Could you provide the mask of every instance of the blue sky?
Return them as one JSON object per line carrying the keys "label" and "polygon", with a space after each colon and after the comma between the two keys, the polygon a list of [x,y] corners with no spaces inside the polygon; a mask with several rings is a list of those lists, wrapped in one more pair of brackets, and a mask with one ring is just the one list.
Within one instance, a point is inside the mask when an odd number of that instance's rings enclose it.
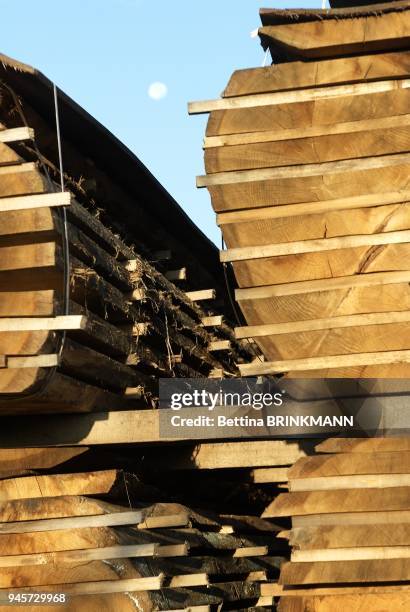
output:
{"label": "blue sky", "polygon": [[[265,58],[258,39],[250,38],[250,32],[260,25],[258,11],[261,6],[274,6],[278,8],[307,7],[321,7],[321,1],[293,0],[272,3],[261,0],[173,0],[50,0],[0,1],[2,20],[1,52],[37,67],[133,150],[206,234],[219,245],[220,235],[215,223],[208,193],[195,187],[195,175],[203,173],[203,155],[201,147],[207,116],[187,116],[187,101],[218,97],[234,69],[260,66]],[[168,94],[160,100],[154,100],[147,95],[150,84],[159,81],[167,86]],[[62,116],[62,129],[64,137],[64,120]]]}

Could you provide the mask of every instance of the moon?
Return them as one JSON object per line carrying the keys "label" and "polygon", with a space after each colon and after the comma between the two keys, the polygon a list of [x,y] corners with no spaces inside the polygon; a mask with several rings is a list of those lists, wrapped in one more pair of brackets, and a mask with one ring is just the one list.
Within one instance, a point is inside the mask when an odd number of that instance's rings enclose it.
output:
{"label": "moon", "polygon": [[158,81],[159,82],[155,82],[151,83],[148,89],[148,94],[150,98],[157,101],[162,99],[167,96],[168,90],[167,86],[163,83]]}

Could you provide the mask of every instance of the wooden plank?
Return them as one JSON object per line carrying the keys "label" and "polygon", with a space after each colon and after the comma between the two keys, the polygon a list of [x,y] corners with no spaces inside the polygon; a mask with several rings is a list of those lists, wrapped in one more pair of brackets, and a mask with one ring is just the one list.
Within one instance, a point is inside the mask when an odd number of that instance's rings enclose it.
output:
{"label": "wooden plank", "polygon": [[410,452],[410,437],[376,438],[353,439],[347,438],[330,438],[319,443],[316,447],[316,451],[322,453],[356,453],[401,452]]}
{"label": "wooden plank", "polygon": [[78,563],[83,563],[96,560],[104,560],[141,557],[150,557],[154,556],[158,548],[157,544],[144,544],[140,545],[122,545],[81,550],[74,550],[34,554],[12,555],[0,556],[0,567],[12,567],[38,565],[53,564]]}
{"label": "wooden plank", "polygon": [[410,79],[398,79],[400,80],[383,81],[326,87],[320,87],[313,89],[302,89],[294,91],[239,96],[212,100],[194,102],[188,103],[188,110],[189,114],[202,114],[214,111],[221,110],[245,108],[252,108],[271,105],[279,105],[291,103],[304,102],[332,98],[337,98],[347,96],[366,95],[385,92],[397,89],[405,89],[410,87]]}
{"label": "wooden plank", "polygon": [[171,527],[180,527],[185,526],[189,524],[189,517],[187,513],[183,512],[182,513],[170,515],[158,516],[148,516],[138,525],[138,529],[153,529]]}
{"label": "wooden plank", "polygon": [[272,335],[279,335],[317,330],[335,329],[347,327],[363,326],[405,322],[410,322],[410,312],[396,312],[374,313],[332,317],[328,318],[285,323],[269,324],[239,327],[234,330],[236,338],[240,339],[245,338],[260,337]]}
{"label": "wooden plank", "polygon": [[409,154],[405,153],[396,154],[328,162],[289,166],[223,172],[219,172],[207,175],[197,176],[197,188],[214,186],[285,179],[294,179],[338,174],[343,173],[376,169],[397,166],[405,164],[410,160]]}
{"label": "wooden plank", "polygon": [[234,551],[233,556],[234,558],[247,557],[262,556],[267,555],[269,550],[268,546],[254,546],[252,547],[244,547],[238,548]]}
{"label": "wooden plank", "polygon": [[391,524],[387,523],[352,525],[329,525],[309,526],[292,528],[287,534],[290,545],[298,550],[333,549],[355,549],[359,550],[364,547],[393,547],[399,550],[402,546],[410,547],[410,525],[406,523],[399,523],[395,522]]}
{"label": "wooden plank", "polygon": [[315,514],[292,516],[292,524],[294,528],[299,528],[325,526],[344,525],[342,526],[370,525],[399,524],[410,520],[410,512],[406,510],[387,511],[381,510],[374,510],[376,511],[331,512],[323,514]]}
{"label": "wooden plank", "polygon": [[[71,595],[86,595],[110,593],[120,593],[159,590],[162,586],[163,582],[163,575],[154,577],[93,581],[85,582],[44,585],[40,587],[30,587],[29,589],[24,587],[19,587],[17,592],[28,592],[32,593],[41,592],[62,592]],[[6,592],[13,592],[14,588],[8,588]]]}
{"label": "wooden plank", "polygon": [[138,525],[143,519],[143,512],[139,511],[134,511],[120,512],[122,511],[105,514],[80,516],[35,520],[0,523],[0,534],[15,534],[64,530],[106,527],[130,525]]}
{"label": "wooden plank", "polygon": [[[331,135],[350,134],[373,130],[386,129],[410,125],[410,114],[403,115],[396,115],[374,119],[366,119],[355,121],[343,122],[332,124],[326,124],[278,130],[270,130],[206,137],[204,143],[204,148],[207,149],[223,147],[257,144],[268,142],[293,141],[299,139],[305,139]],[[306,63],[302,66],[306,69]],[[276,64],[276,69],[280,66]]]}
{"label": "wooden plank", "polygon": [[291,562],[326,562],[343,561],[366,560],[410,559],[410,546],[385,546],[381,547],[377,546],[364,546],[359,548],[354,547],[350,548],[325,549],[305,550],[294,550],[291,555]]}
{"label": "wooden plank", "polygon": [[377,207],[397,203],[407,203],[410,198],[410,191],[403,191],[397,192],[392,192],[362,195],[345,198],[300,203],[286,205],[272,206],[233,211],[222,212],[217,215],[217,221],[218,225],[232,224],[273,219],[311,215],[327,213],[333,211],[346,210]]}
{"label": "wooden plank", "polygon": [[406,243],[410,242],[410,230],[401,230],[401,231],[339,237],[299,241],[276,244],[234,248],[220,251],[220,258],[221,262],[228,262],[250,260],[291,255],[296,255],[304,253],[313,253],[324,252],[334,250],[355,248],[362,246],[369,246]]}
{"label": "wooden plank", "polygon": [[402,350],[400,351],[391,351],[328,356],[324,357],[316,357],[300,359],[244,364],[238,365],[241,374],[247,376],[280,373],[298,371],[306,371],[359,366],[370,365],[410,363],[410,350]]}
{"label": "wooden plank", "polygon": [[0,481],[0,498],[4,501],[8,499],[36,498],[41,497],[51,497],[65,495],[79,495],[106,494],[110,492],[118,477],[118,472],[115,470],[89,472],[70,474],[46,475],[25,477]]}
{"label": "wooden plank", "polygon": [[408,41],[410,37],[410,12],[405,10],[398,12],[384,13],[382,18],[378,15],[370,15],[363,17],[356,16],[352,19],[330,20],[323,20],[314,22],[277,24],[273,26],[266,26],[259,29],[259,35],[263,44],[268,45],[272,52],[283,49],[292,56],[307,58],[318,58],[388,50],[408,47]]}
{"label": "wooden plank", "polygon": [[223,316],[221,315],[217,315],[215,316],[209,316],[203,317],[201,318],[201,322],[202,326],[207,327],[211,327],[218,326],[222,325],[223,321]]}
{"label": "wooden plank", "polygon": [[[329,455],[320,455],[307,457],[297,461],[289,470],[289,480],[299,479],[335,476],[358,475],[385,475],[406,474],[410,474],[410,451],[406,451],[374,452],[369,450],[367,453],[345,453]],[[356,443],[360,440],[354,440]]]}
{"label": "wooden plank", "polygon": [[393,582],[408,581],[410,578],[410,559],[389,559],[383,560],[345,561],[305,563],[285,563],[282,567],[279,583],[288,585],[305,584],[359,583],[362,582]]}
{"label": "wooden plank", "polygon": [[[384,612],[388,610],[407,610],[410,606],[410,594],[406,592],[388,592],[388,587],[383,587],[385,591],[371,593],[363,592],[338,594],[334,589],[335,593],[331,595],[327,594],[316,597],[310,593],[306,593],[307,589],[298,589],[298,591],[305,591],[303,596],[295,592],[296,589],[292,589],[293,597],[286,596],[280,600],[277,608],[278,612],[325,612],[334,612],[337,610],[347,610],[350,612],[361,612],[364,610],[374,612]],[[345,591],[344,587],[337,590]],[[320,590],[315,588],[310,590]]]}
{"label": "wooden plank", "polygon": [[254,483],[265,483],[288,482],[288,466],[283,468],[259,468],[253,469],[251,473],[251,477]]}
{"label": "wooden plank", "polygon": [[173,588],[178,587],[186,587],[205,586],[209,584],[209,579],[207,574],[201,573],[196,574],[190,574],[180,575],[172,577],[169,583],[169,587]]}
{"label": "wooden plank", "polygon": [[214,289],[206,289],[208,290],[203,290],[187,292],[185,294],[189,300],[190,299],[193,302],[201,301],[206,300],[211,300],[215,299],[216,295],[216,293]]}
{"label": "wooden plank", "polygon": [[14,331],[18,332],[22,331],[53,330],[76,330],[85,329],[86,325],[86,317],[81,315],[69,315],[67,316],[45,317],[14,317],[0,318],[0,332],[10,332]]}
{"label": "wooden plank", "polygon": [[240,289],[235,289],[235,297],[237,301],[260,299],[283,296],[295,295],[342,289],[349,289],[353,287],[363,287],[410,282],[410,271],[394,271],[392,272],[380,272],[361,274],[334,278],[313,280],[284,283]]}
{"label": "wooden plank", "polygon": [[[271,582],[266,584],[261,584],[261,593],[263,596],[284,597],[292,598],[296,596],[309,596],[316,597],[338,595],[342,597],[347,595],[364,594],[389,594],[410,592],[410,585],[406,584],[387,584],[383,585],[373,584],[363,584],[356,586],[344,586],[340,585],[334,586],[311,586],[307,588],[299,588],[295,589],[290,586]],[[338,608],[335,608],[331,611],[333,612]]]}
{"label": "wooden plank", "polygon": [[21,127],[17,128],[4,129],[0,130],[0,142],[5,143],[9,143],[22,141],[27,140],[34,139],[34,129],[27,127]]}
{"label": "wooden plank", "polygon": [[80,448],[78,447],[66,447],[64,448],[0,448],[0,471],[4,472],[10,469],[17,470],[32,470],[49,469],[74,459],[89,451],[87,447]]}
{"label": "wooden plank", "polygon": [[185,267],[179,269],[166,271],[164,274],[166,279],[170,281],[186,280],[187,278],[187,270]]}
{"label": "wooden plank", "polygon": [[208,350],[212,352],[215,351],[231,350],[231,342],[228,340],[213,340],[215,341],[211,341],[208,345]]}
{"label": "wooden plank", "polygon": [[340,85],[344,83],[359,83],[365,81],[383,80],[387,78],[407,78],[409,73],[409,66],[408,51],[388,53],[361,55],[353,57],[342,57],[335,59],[313,62],[297,61],[278,63],[262,67],[236,70],[231,77],[228,84],[223,93],[223,98],[278,91],[292,90],[329,85]]}
{"label": "wooden plank", "polygon": [[324,491],[282,493],[270,504],[262,515],[263,518],[316,514],[354,512],[410,510],[410,487],[404,486],[386,489],[377,489]]}
{"label": "wooden plank", "polygon": [[60,360],[60,356],[57,354],[41,354],[43,355],[31,356],[20,356],[18,357],[6,356],[5,361],[5,367],[9,369],[34,368],[53,367],[58,367]]}
{"label": "wooden plank", "polygon": [[[6,197],[0,198],[0,212],[31,209],[35,208],[52,207],[69,206],[71,203],[71,192],[58,192],[56,193],[46,193],[31,195],[27,195],[11,197]],[[24,171],[34,170],[35,168],[33,164],[22,164]]]}

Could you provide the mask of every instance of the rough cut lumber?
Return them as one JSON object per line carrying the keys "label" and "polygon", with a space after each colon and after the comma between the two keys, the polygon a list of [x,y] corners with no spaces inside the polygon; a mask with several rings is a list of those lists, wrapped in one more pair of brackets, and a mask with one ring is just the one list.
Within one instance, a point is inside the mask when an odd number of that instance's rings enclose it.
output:
{"label": "rough cut lumber", "polygon": [[273,335],[279,335],[310,331],[331,329],[347,327],[375,325],[402,322],[410,322],[410,312],[387,312],[383,313],[379,313],[361,314],[302,321],[298,321],[287,323],[267,324],[241,327],[235,328],[235,337],[239,339]]}
{"label": "rough cut lumber", "polygon": [[19,127],[21,128],[1,129],[0,132],[0,142],[4,143],[17,142],[32,139],[34,138],[34,129],[27,127]]}
{"label": "rough cut lumber", "polygon": [[86,317],[81,315],[70,315],[66,316],[46,317],[26,317],[22,318],[16,317],[0,318],[0,332],[51,330],[78,330],[86,328]]}
{"label": "rough cut lumber", "polygon": [[[103,580],[85,582],[56,584],[46,584],[41,587],[26,589],[23,586],[18,588],[19,593],[27,590],[31,593],[40,592],[63,592],[69,595],[78,595],[85,594],[87,595],[109,593],[119,593],[157,590],[161,588],[163,583],[163,576],[156,577],[136,578],[112,580]],[[8,592],[13,592],[13,589],[8,588]]]}
{"label": "rough cut lumber", "polygon": [[356,159],[349,159],[340,161],[309,164],[268,168],[222,172],[197,177],[197,187],[207,187],[222,185],[276,180],[281,179],[298,179],[318,176],[331,175],[335,175],[341,173],[356,172],[403,165],[410,161],[410,157],[406,152],[392,155],[384,155],[377,157],[368,157]]}
{"label": "rough cut lumber", "polygon": [[255,246],[249,247],[241,247],[220,251],[220,258],[221,262],[227,262],[247,260],[252,260],[290,255],[296,255],[304,253],[315,253],[334,250],[355,248],[356,247],[406,243],[410,242],[410,230],[402,230],[402,231],[339,237],[300,241],[277,244]]}
{"label": "rough cut lumber", "polygon": [[385,594],[404,593],[410,591],[410,585],[406,584],[387,584],[383,585],[373,584],[371,585],[361,584],[357,586],[344,586],[340,585],[334,586],[310,586],[307,588],[299,588],[295,589],[290,586],[272,583],[261,584],[261,594],[268,596],[292,598],[296,596],[307,596],[316,597],[338,595],[342,597],[346,595],[369,594]]}
{"label": "rough cut lumber", "polygon": [[[345,57],[315,62],[296,61],[292,62],[278,63],[264,67],[236,70],[231,77],[228,84],[223,93],[223,98],[270,92],[301,89],[309,87],[316,87],[346,83],[360,83],[364,81],[382,80],[388,78],[406,78],[409,74],[409,52],[405,52],[364,55],[353,57]],[[266,125],[269,130],[269,120]]]}
{"label": "rough cut lumber", "polygon": [[82,455],[88,451],[88,447],[65,447],[63,448],[4,448],[0,449],[0,471],[6,471],[10,469],[25,470],[34,470],[49,469],[60,465]]}
{"label": "rough cut lumber", "polygon": [[344,526],[336,525],[310,526],[295,528],[291,529],[287,534],[291,546],[296,550],[333,549],[345,548],[346,549],[354,548],[359,549],[363,547],[395,547],[398,551],[402,546],[410,547],[410,525],[407,523],[395,523],[391,525],[386,523],[374,525],[370,524]]}
{"label": "rough cut lumber", "polygon": [[210,342],[208,346],[208,350],[212,352],[213,351],[230,350],[231,348],[231,342],[228,340],[215,340]]}
{"label": "rough cut lumber", "polygon": [[212,316],[202,317],[201,322],[202,326],[207,327],[219,326],[222,325],[223,321],[223,316],[221,315],[215,315],[217,316]]}
{"label": "rough cut lumber", "polygon": [[410,474],[366,474],[364,475],[332,476],[313,478],[308,478],[294,479],[289,482],[289,491],[309,491],[330,490],[366,488],[382,488],[389,487],[410,486]]}
{"label": "rough cut lumber", "polygon": [[283,49],[293,55],[305,58],[318,58],[388,50],[408,47],[410,36],[410,11],[384,13],[382,18],[378,15],[361,17],[357,16],[350,19],[336,20],[326,20],[315,22],[276,25],[259,28],[259,35],[263,45],[269,47],[274,55],[276,49]]}
{"label": "rough cut lumber", "polygon": [[408,581],[410,578],[410,559],[389,559],[384,560],[344,561],[305,563],[286,563],[282,566],[279,581],[280,584],[292,585],[301,584],[320,584],[374,582],[395,582]]}
{"label": "rough cut lumber", "polygon": [[[71,192],[58,192],[56,193],[47,193],[31,195],[26,195],[11,197],[4,197],[0,198],[0,212],[30,209],[47,207],[68,206],[71,204]],[[30,164],[23,164],[25,170],[32,169]],[[30,165],[30,169],[26,167]]]}
{"label": "rough cut lumber", "polygon": [[327,124],[277,130],[270,130],[247,132],[236,134],[230,134],[205,138],[204,145],[204,149],[213,149],[234,146],[236,151],[238,146],[286,141],[292,141],[302,139],[311,139],[316,137],[367,132],[375,130],[388,129],[397,127],[408,126],[410,122],[410,114],[396,115],[375,119],[365,119],[357,121],[345,122],[327,125]]}
{"label": "rough cut lumber", "polygon": [[298,550],[292,552],[291,557],[291,562],[326,562],[343,561],[366,560],[378,560],[401,559],[406,559],[410,558],[410,546],[386,546],[382,547],[374,546],[365,546],[359,547],[330,549]]}
{"label": "rough cut lumber", "polygon": [[244,364],[239,364],[239,369],[242,375],[258,375],[280,373],[291,371],[306,371],[368,365],[410,363],[410,350],[403,350],[401,351],[391,351],[355,354],[329,356],[271,362]]}
{"label": "rough cut lumber", "polygon": [[187,292],[186,293],[187,298],[191,300],[193,302],[205,300],[211,300],[215,299],[216,295],[216,293],[214,289],[209,289],[207,290],[202,290]]}
{"label": "rough cut lumber", "polygon": [[197,574],[189,574],[176,576],[172,577],[169,583],[169,587],[173,588],[176,587],[185,587],[200,586],[204,586],[209,584],[209,579],[206,573],[199,573]]}
{"label": "rough cut lumber", "polygon": [[233,558],[240,557],[244,557],[263,556],[268,554],[268,546],[256,546],[252,547],[244,547],[236,549],[233,554]]}
{"label": "rough cut lumber", "polygon": [[235,211],[222,212],[217,215],[217,221],[218,225],[230,224],[291,217],[297,217],[305,215],[314,215],[333,211],[368,208],[398,203],[406,202],[410,200],[410,191],[403,190],[399,192],[373,194],[329,200],[306,202],[298,204],[293,204],[277,206],[273,206]]}
{"label": "rough cut lumber", "polygon": [[316,451],[322,453],[363,453],[392,452],[410,452],[410,437],[394,437],[392,438],[371,438],[359,439],[337,438],[330,438],[319,443],[316,447]]}
{"label": "rough cut lumber", "polygon": [[43,497],[50,497],[66,495],[80,495],[105,494],[109,493],[117,481],[119,474],[116,470],[108,470],[104,471],[79,473],[73,474],[45,475],[30,477],[25,477],[0,481],[0,499],[4,500]]}
{"label": "rough cut lumber", "polygon": [[17,357],[6,356],[5,361],[5,367],[9,369],[32,368],[40,368],[57,367],[60,362],[60,358],[59,354],[41,354],[43,355],[31,356],[25,356]]}
{"label": "rough cut lumber", "polygon": [[262,518],[285,516],[354,512],[410,510],[410,487],[405,486],[385,489],[376,489],[327,491],[297,492],[280,494],[268,507],[264,512]]}
{"label": "rough cut lumber", "polygon": [[398,79],[400,80],[383,81],[336,86],[324,87],[320,87],[313,89],[302,89],[294,91],[249,95],[196,102],[191,102],[188,106],[189,114],[203,114],[218,110],[236,109],[243,108],[253,108],[261,106],[280,105],[291,103],[302,102],[331,98],[338,98],[346,96],[366,95],[385,92],[397,89],[405,89],[410,87],[410,79]]}
{"label": "rough cut lumber", "polygon": [[10,555],[0,556],[0,568],[11,567],[51,564],[80,563],[85,563],[89,561],[141,557],[149,557],[154,556],[158,548],[155,544],[146,544],[142,545],[129,545],[105,547],[83,550],[76,550],[52,552],[39,554]]}
{"label": "rough cut lumber", "polygon": [[131,525],[139,524],[143,519],[143,512],[139,511],[135,511],[123,512],[119,511],[106,514],[78,516],[37,520],[0,523],[0,534],[23,534],[27,533],[90,528],[101,527]]}
{"label": "rough cut lumber", "polygon": [[[407,141],[410,142],[410,125],[398,127],[393,126],[389,128],[373,127],[369,130],[359,131],[357,127],[353,132],[306,137],[301,134],[295,139],[257,142],[240,145],[211,148],[205,149],[205,168],[207,173],[211,174],[230,171],[241,171],[294,165],[298,173],[297,164],[305,164],[326,163],[352,159],[359,159],[367,157],[400,153],[408,149]],[[268,132],[261,132],[265,139]],[[399,115],[397,123],[403,118]]]}
{"label": "rough cut lumber", "polygon": [[334,278],[284,283],[235,290],[235,296],[237,301],[302,294],[312,293],[324,291],[331,291],[339,289],[350,289],[353,287],[364,287],[391,284],[406,282],[410,282],[410,271],[379,272]]}
{"label": "rough cut lumber", "polygon": [[406,510],[396,510],[390,511],[376,510],[367,512],[366,511],[338,512],[331,512],[323,514],[318,514],[300,515],[292,517],[292,524],[294,528],[299,528],[319,526],[323,526],[344,525],[348,526],[355,525],[369,525],[398,524],[410,521],[410,512]]}
{"label": "rough cut lumber", "polygon": [[254,483],[263,483],[288,482],[288,466],[283,468],[258,468],[251,471],[251,477]]}
{"label": "rough cut lumber", "polygon": [[[303,596],[298,593],[303,589],[292,590],[293,596],[286,596],[292,594],[285,592],[280,594],[281,598],[277,608],[278,612],[333,612],[340,610],[347,610],[350,612],[363,612],[363,610],[374,612],[385,612],[388,610],[396,611],[401,610],[407,610],[410,606],[410,594],[407,592],[389,592],[387,587],[379,587],[385,589],[385,591],[371,593],[364,592],[365,586],[362,590],[358,589],[357,594],[353,593],[337,594],[341,590],[345,591],[345,588],[334,589],[333,594],[329,594],[323,589],[324,594],[316,597],[310,592],[303,590]],[[320,589],[308,589],[315,592]]]}
{"label": "rough cut lumber", "polygon": [[[384,451],[381,447],[380,452],[371,450],[365,453],[346,453],[327,455],[318,455],[306,457],[297,461],[288,471],[289,480],[335,476],[358,475],[381,475],[410,474],[410,450],[404,450]],[[388,439],[392,448],[398,442],[400,447],[400,439]],[[322,443],[315,449],[321,453]],[[348,442],[359,443],[362,441],[353,439]],[[331,439],[325,442],[337,441],[337,439]],[[374,441],[369,438],[369,442]]]}

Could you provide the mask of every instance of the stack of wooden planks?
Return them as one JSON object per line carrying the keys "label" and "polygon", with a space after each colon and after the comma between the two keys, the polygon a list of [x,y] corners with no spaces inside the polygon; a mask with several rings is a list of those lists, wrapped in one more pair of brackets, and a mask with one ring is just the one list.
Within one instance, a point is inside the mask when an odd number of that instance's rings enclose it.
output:
{"label": "stack of wooden planks", "polygon": [[262,516],[269,519],[288,516],[292,516],[292,528],[279,535],[288,539],[292,548],[291,561],[283,565],[278,586],[272,584],[264,586],[264,595],[281,596],[279,608],[280,612],[330,612],[340,610],[377,612],[407,610],[410,606],[410,438],[376,438],[372,439],[328,439],[315,447],[318,454],[299,459],[288,472],[289,492],[278,496],[267,508]]}
{"label": "stack of wooden planks", "polygon": [[[107,209],[104,199],[99,200],[92,187],[69,174],[64,174],[65,188],[62,192],[49,143],[57,142],[51,114],[48,123],[33,110],[29,93],[16,99],[10,84],[14,71],[5,58],[0,113],[0,408],[2,414],[53,412],[102,411],[153,405],[158,395],[157,382],[159,377],[182,376],[188,377],[231,376],[239,373],[236,364],[253,357],[249,348],[235,339],[231,328],[214,306],[215,290],[197,290],[195,274],[192,282],[181,269],[171,269],[176,264],[170,251],[157,252],[154,230],[150,251],[151,234],[143,235],[144,245],[139,244],[140,236],[131,232],[121,214]],[[87,152],[80,150],[68,157],[69,164],[79,164]],[[147,191],[155,180],[150,174],[146,179]],[[69,138],[63,143],[69,153],[72,146]],[[20,125],[29,120],[31,127]],[[198,230],[198,246],[202,239]],[[104,193],[110,191],[105,183]]]}
{"label": "stack of wooden planks", "polygon": [[207,187],[228,249],[221,252],[222,262],[232,262],[239,288],[235,294],[248,325],[235,330],[238,338],[254,338],[266,357],[266,362],[240,365],[243,375],[282,373],[303,377],[408,377],[410,369],[409,261],[410,229],[408,178],[409,174],[410,102],[410,4],[407,0],[386,5],[336,10],[262,10],[261,41],[278,63],[268,67],[240,70],[233,73],[221,99],[191,103],[190,113],[210,113],[204,143],[206,176],[197,177],[198,187]]}
{"label": "stack of wooden planks", "polygon": [[[253,515],[224,513],[217,510],[196,510],[168,498],[154,486],[145,484],[137,473],[115,469],[77,471],[82,462],[90,463],[89,448],[32,448],[0,450],[0,575],[0,610],[5,596],[41,593],[65,594],[69,600],[62,606],[67,610],[186,610],[215,610],[222,605],[235,610],[257,608],[271,605],[271,599],[262,595],[262,585],[278,579],[279,569],[285,558],[287,547],[276,535],[280,527],[270,521]],[[42,610],[42,606],[27,609]]]}

